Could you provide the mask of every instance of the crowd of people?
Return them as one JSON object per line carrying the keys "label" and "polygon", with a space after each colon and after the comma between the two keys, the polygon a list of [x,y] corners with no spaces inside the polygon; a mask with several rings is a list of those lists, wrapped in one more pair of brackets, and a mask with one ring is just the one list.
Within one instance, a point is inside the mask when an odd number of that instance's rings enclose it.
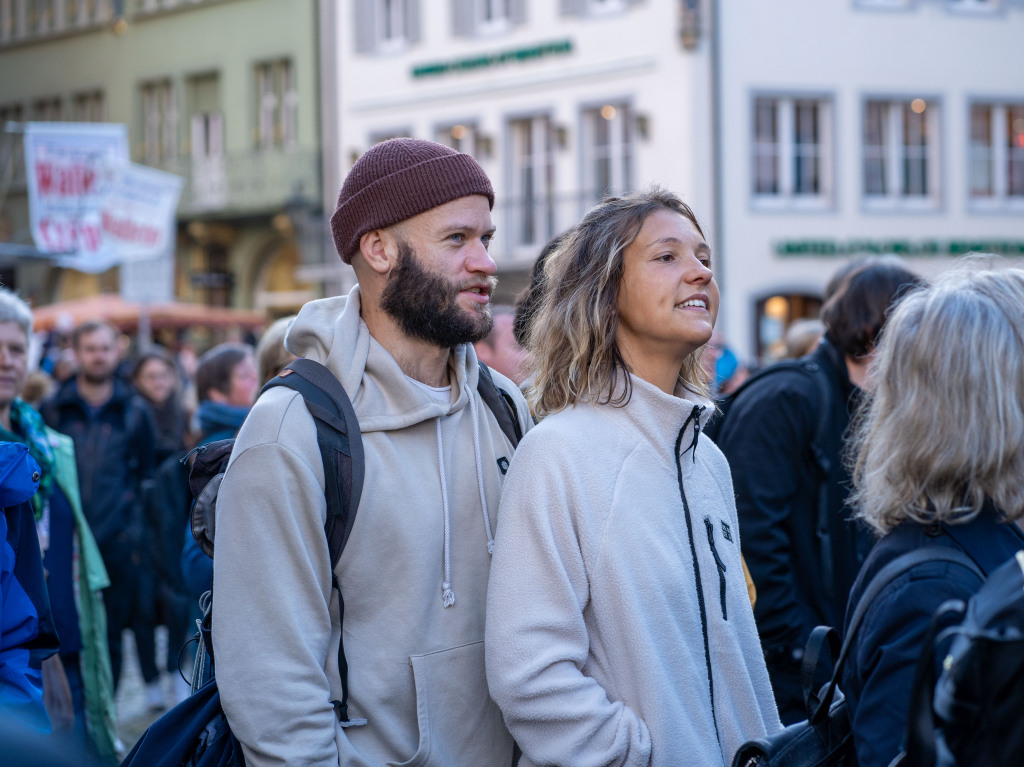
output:
{"label": "crowd of people", "polygon": [[[348,295],[317,300],[268,328],[257,347],[224,343],[201,355],[193,379],[195,411],[183,404],[181,370],[162,348],[141,349],[125,370],[115,329],[87,321],[71,335],[75,373],[35,407],[23,400],[32,312],[13,293],[0,291],[0,438],[25,450],[38,489],[20,498],[5,488],[1,650],[0,711],[111,764],[118,755],[113,706],[124,629],[133,630],[152,706],[165,706],[152,635],[157,624],[169,627],[167,669],[176,669],[204,593],[212,590],[216,677],[224,712],[249,765],[729,765],[741,743],[771,735],[806,716],[800,677],[803,649],[815,625],[841,628],[871,575],[904,551],[936,542],[964,551],[986,575],[1023,547],[1024,475],[1024,271],[974,259],[929,283],[893,256],[844,263],[826,288],[821,317],[793,327],[786,341],[793,361],[755,371],[741,365],[715,329],[720,304],[714,258],[698,217],[675,193],[657,187],[603,200],[545,248],[516,307],[491,307],[494,190],[475,159],[432,142],[396,138],[369,149],[347,175],[330,222],[335,245],[359,282]],[[926,628],[940,601],[973,594],[981,580],[947,563],[926,563],[896,579],[870,607],[843,676],[859,764],[886,765],[900,751],[910,681]],[[344,552],[332,570],[324,462],[313,416],[296,390],[260,388],[296,356],[320,362],[345,386],[361,436],[363,489]],[[188,448],[228,438],[236,440],[216,505],[216,557],[207,557],[189,531]],[[491,376],[501,404],[488,403],[480,376]]]}

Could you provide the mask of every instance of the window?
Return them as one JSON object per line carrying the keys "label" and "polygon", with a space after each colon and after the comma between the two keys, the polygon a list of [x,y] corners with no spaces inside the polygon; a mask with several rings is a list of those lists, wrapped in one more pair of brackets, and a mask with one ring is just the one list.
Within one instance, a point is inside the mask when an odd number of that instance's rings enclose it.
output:
{"label": "window", "polygon": [[933,207],[937,203],[938,189],[937,133],[938,123],[938,106],[917,98],[910,101],[867,101],[864,110],[863,135],[863,187],[865,200],[871,207],[890,207],[897,205]]}
{"label": "window", "polygon": [[752,192],[758,203],[773,204],[788,202],[822,204],[832,196],[831,102],[824,99],[756,97],[753,104],[752,147]]}
{"label": "window", "polygon": [[362,53],[392,53],[404,50],[408,44],[420,40],[420,0],[357,0],[354,4],[355,18],[356,50]]}
{"label": "window", "polygon": [[435,141],[458,151],[469,154],[479,159],[479,154],[482,147],[478,130],[475,124],[471,122],[464,122],[451,125],[442,126],[435,132]]}
{"label": "window", "polygon": [[72,97],[74,113],[74,120],[78,122],[102,122],[104,118],[104,95],[102,91],[89,91],[76,94]]}
{"label": "window", "polygon": [[970,115],[969,181],[969,197],[972,203],[979,206],[1010,201],[1024,202],[1024,104],[972,104]]}
{"label": "window", "polygon": [[632,185],[633,147],[633,114],[626,103],[610,103],[598,107],[584,110],[582,125],[582,188],[585,207],[598,201],[608,194],[619,194],[630,190]]}
{"label": "window", "polygon": [[144,163],[153,166],[174,162],[177,158],[178,126],[178,112],[173,85],[169,79],[147,82],[141,86],[141,100],[143,129]]}
{"label": "window", "polygon": [[8,121],[15,122],[22,122],[24,118],[24,110],[21,103],[8,103],[0,105],[0,178],[24,180],[23,154],[20,134],[4,132],[4,127]]}
{"label": "window", "polygon": [[219,75],[213,73],[191,77],[188,82],[188,91],[190,142],[192,169],[192,200],[198,207],[215,208],[225,204],[227,192],[227,169],[223,143],[224,127],[219,95]]}
{"label": "window", "polygon": [[515,24],[524,23],[526,18],[525,0],[453,0],[452,5],[454,34],[458,36],[469,36],[499,34],[508,30]]}
{"label": "window", "polygon": [[297,144],[297,113],[298,99],[293,68],[289,59],[261,63],[256,66],[256,94],[257,112],[255,136],[257,145],[264,150],[279,147],[294,149]]}
{"label": "window", "polygon": [[61,98],[55,96],[39,99],[33,102],[32,109],[32,119],[36,121],[61,121],[63,118],[63,106]]}
{"label": "window", "polygon": [[551,121],[545,115],[509,121],[509,164],[510,168],[509,223],[508,229],[514,246],[534,246],[544,244],[554,233],[554,159]]}

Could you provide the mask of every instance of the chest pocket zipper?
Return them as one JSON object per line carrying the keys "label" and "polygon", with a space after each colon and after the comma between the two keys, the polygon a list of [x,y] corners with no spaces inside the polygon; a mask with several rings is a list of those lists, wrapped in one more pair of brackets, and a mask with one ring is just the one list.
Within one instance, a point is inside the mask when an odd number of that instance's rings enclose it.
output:
{"label": "chest pocket zipper", "polygon": [[708,541],[718,569],[720,589],[720,598],[723,620],[728,620],[727,613],[726,588],[726,566],[719,554],[716,547],[714,533],[714,524],[709,517],[705,517],[704,521],[707,532]]}

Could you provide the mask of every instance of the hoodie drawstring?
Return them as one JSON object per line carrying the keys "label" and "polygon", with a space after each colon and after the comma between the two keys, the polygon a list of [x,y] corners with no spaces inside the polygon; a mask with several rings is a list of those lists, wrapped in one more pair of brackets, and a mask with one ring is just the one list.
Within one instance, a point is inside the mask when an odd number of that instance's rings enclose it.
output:
{"label": "hoodie drawstring", "polygon": [[493,554],[494,543],[484,485],[483,472],[481,462],[481,454],[479,440],[479,425],[476,400],[473,392],[469,390],[468,384],[463,385],[469,400],[473,428],[472,432],[473,436],[474,451],[479,491],[487,539],[487,549],[489,554]]}
{"label": "hoodie drawstring", "polygon": [[[445,609],[455,604],[455,596],[451,587],[450,543],[451,536],[449,507],[442,437],[441,418],[437,417],[435,422],[444,524],[444,538],[443,549],[444,571],[442,587],[442,600]],[[469,401],[470,413],[473,425],[472,430],[476,472],[487,541],[488,554],[493,554],[494,542],[485,490],[480,445],[477,403],[473,391],[465,384],[464,389]]]}
{"label": "hoodie drawstring", "polygon": [[435,421],[443,510],[444,532],[443,554],[444,564],[444,580],[442,584],[443,607],[447,608],[453,605],[456,600],[451,588],[450,545],[450,518],[443,448],[440,416]]}

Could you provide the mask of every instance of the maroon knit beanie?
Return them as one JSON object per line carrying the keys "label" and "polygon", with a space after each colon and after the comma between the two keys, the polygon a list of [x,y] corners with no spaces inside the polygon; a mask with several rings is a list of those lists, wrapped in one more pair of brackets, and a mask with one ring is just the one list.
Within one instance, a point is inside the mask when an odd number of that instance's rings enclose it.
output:
{"label": "maroon knit beanie", "polygon": [[331,228],[337,251],[345,263],[350,263],[358,250],[361,237],[368,232],[390,226],[448,202],[471,195],[487,196],[491,209],[494,203],[494,192],[488,177],[474,158],[437,143],[409,138],[396,138],[377,144],[360,157],[348,174],[339,193],[336,209],[331,219]]}

